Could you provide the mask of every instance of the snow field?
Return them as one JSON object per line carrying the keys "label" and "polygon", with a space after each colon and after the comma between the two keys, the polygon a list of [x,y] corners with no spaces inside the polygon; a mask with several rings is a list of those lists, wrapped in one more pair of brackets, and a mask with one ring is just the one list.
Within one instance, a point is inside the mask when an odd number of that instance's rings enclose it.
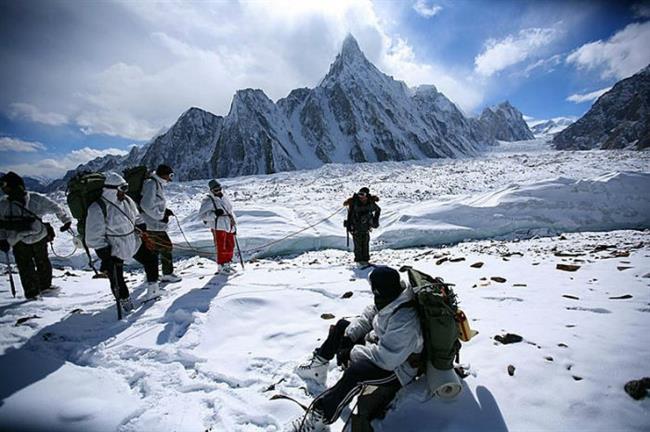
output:
{"label": "snow field", "polygon": [[[305,402],[322,390],[303,382],[291,371],[326,335],[328,326],[340,318],[353,316],[371,301],[365,271],[349,268],[350,254],[327,249],[286,259],[260,260],[230,279],[213,275],[214,263],[196,257],[178,263],[185,280],[165,287],[168,293],[160,301],[145,303],[123,322],[116,322],[114,306],[105,280],[91,280],[89,272],[72,270],[74,277],[57,270],[56,284],[64,287],[58,296],[20,305],[9,297],[6,280],[1,285],[2,329],[0,365],[3,375],[0,424],[15,426],[18,418],[51,430],[154,430],[277,431],[301,410],[291,402],[269,400],[273,394],[284,393]],[[480,334],[461,350],[461,363],[470,369],[461,396],[453,402],[425,399],[423,384],[415,383],[403,390],[385,420],[375,425],[377,431],[448,430],[473,430],[479,426],[491,430],[644,430],[648,419],[649,400],[634,401],[622,391],[623,383],[647,375],[645,359],[650,355],[647,332],[650,319],[650,261],[649,232],[620,231],[607,233],[586,233],[516,242],[489,241],[468,243],[441,249],[384,250],[374,254],[375,261],[395,266],[406,263],[455,283],[461,305]],[[520,344],[500,345],[492,336],[513,332],[525,338]],[[129,276],[136,297],[143,297],[140,272]],[[557,263],[581,265],[575,273],[556,270]],[[331,366],[328,384],[335,382],[341,371]],[[36,315],[40,316],[15,327],[18,318]],[[507,374],[508,365],[516,366],[514,377]],[[502,284],[491,279],[493,275],[507,279]],[[321,319],[322,313],[335,315],[333,319]],[[350,299],[340,298],[347,291],[354,293]],[[600,252],[593,252],[599,246],[609,246]],[[480,260],[482,268],[469,267]],[[632,298],[609,299],[626,294]]]}

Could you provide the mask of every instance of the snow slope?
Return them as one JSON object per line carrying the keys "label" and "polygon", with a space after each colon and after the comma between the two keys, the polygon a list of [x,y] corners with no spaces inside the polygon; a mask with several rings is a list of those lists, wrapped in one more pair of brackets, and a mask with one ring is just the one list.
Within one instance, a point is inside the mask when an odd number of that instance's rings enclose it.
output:
{"label": "snow slope", "polygon": [[[504,143],[482,158],[326,166],[317,170],[230,179],[224,182],[238,209],[241,248],[252,249],[329,216],[353,190],[368,184],[381,197],[382,225],[373,235],[372,254],[374,262],[396,266],[409,264],[454,283],[462,305],[480,334],[463,348],[460,362],[470,370],[460,397],[453,401],[427,400],[420,382],[403,389],[385,420],[374,425],[377,432],[412,431],[646,430],[650,420],[650,399],[634,401],[622,391],[626,381],[648,376],[650,305],[650,233],[648,229],[649,154],[634,152],[555,152],[543,141]],[[144,303],[123,321],[115,321],[115,307],[106,280],[92,279],[80,251],[71,258],[53,258],[58,293],[34,302],[23,302],[17,274],[18,298],[11,299],[7,278],[0,278],[0,430],[73,431],[278,431],[301,410],[291,402],[269,400],[276,393],[288,394],[306,403],[322,389],[303,383],[291,370],[320,342],[335,319],[353,316],[372,300],[367,281],[368,270],[353,269],[345,246],[340,215],[257,254],[251,250],[246,270],[232,277],[215,276],[211,248],[204,248],[205,258],[183,249],[183,238],[176,226],[171,234],[178,247],[177,271],[185,278],[181,283],[169,284],[161,301]],[[208,246],[207,231],[193,215],[206,188],[203,181],[171,185],[169,202],[193,246]],[[142,300],[144,276],[139,265],[128,268],[127,280],[135,298]],[[492,337],[508,332],[520,334],[524,342],[501,346]],[[59,234],[54,245],[59,256],[70,253],[68,234]],[[556,270],[557,263],[581,266],[575,273]],[[329,385],[342,373],[332,366]],[[507,366],[515,366],[514,376],[508,376]],[[342,430],[343,419],[332,430]],[[480,260],[482,268],[469,267]]]}

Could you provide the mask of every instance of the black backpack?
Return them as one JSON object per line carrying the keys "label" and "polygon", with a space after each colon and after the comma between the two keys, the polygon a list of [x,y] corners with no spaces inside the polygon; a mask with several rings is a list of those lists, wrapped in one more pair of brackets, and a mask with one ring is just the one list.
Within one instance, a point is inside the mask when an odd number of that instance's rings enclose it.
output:
{"label": "black backpack", "polygon": [[127,195],[132,198],[139,208],[142,197],[143,186],[146,179],[150,178],[150,173],[146,166],[140,165],[123,170],[123,175],[129,186]]}
{"label": "black backpack", "polygon": [[414,300],[406,305],[413,306],[417,309],[422,329],[424,341],[424,347],[422,355],[423,364],[430,362],[436,369],[445,370],[452,369],[454,360],[458,357],[461,346],[459,339],[460,335],[458,317],[463,312],[458,309],[457,297],[450,284],[445,283],[442,278],[434,277],[414,269],[409,266],[403,266],[399,271],[407,272],[410,284],[415,295]]}
{"label": "black backpack", "polygon": [[85,246],[85,226],[88,210],[91,204],[95,202],[99,202],[103,212],[106,216],[106,210],[105,205],[100,199],[102,195],[105,179],[104,174],[94,172],[84,171],[77,174],[68,181],[66,195],[67,203],[72,215],[77,221],[77,230]]}

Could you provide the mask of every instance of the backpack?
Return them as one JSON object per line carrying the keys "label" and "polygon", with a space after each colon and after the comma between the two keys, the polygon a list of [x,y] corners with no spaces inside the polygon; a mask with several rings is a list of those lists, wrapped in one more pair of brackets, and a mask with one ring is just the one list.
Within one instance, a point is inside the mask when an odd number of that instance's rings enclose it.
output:
{"label": "backpack", "polygon": [[415,295],[413,302],[409,302],[405,305],[414,306],[417,310],[423,332],[424,346],[422,356],[423,364],[430,362],[434,368],[441,370],[449,370],[453,368],[454,359],[458,359],[461,346],[460,340],[467,341],[477,333],[469,329],[465,315],[458,307],[458,300],[450,284],[445,283],[442,278],[434,277],[414,269],[409,266],[403,266],[399,271],[407,272],[409,281]]}
{"label": "backpack", "polygon": [[88,210],[91,204],[95,202],[99,203],[103,213],[106,215],[106,210],[105,205],[100,199],[102,195],[105,179],[104,174],[94,172],[84,171],[77,174],[68,181],[66,195],[67,203],[72,215],[77,221],[77,230],[85,246],[85,226]]}
{"label": "backpack", "polygon": [[129,186],[127,195],[132,198],[139,208],[142,197],[142,192],[144,183],[150,176],[149,171],[146,166],[140,165],[123,170],[123,175]]}

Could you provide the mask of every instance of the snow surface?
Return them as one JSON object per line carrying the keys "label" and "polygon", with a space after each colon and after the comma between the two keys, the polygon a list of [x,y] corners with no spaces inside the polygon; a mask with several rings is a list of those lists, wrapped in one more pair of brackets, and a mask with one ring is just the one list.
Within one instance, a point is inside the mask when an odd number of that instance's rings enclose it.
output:
{"label": "snow surface", "polygon": [[[626,381],[649,375],[650,341],[650,231],[628,230],[648,228],[649,154],[634,152],[551,152],[542,141],[508,143],[479,159],[326,166],[317,170],[225,180],[239,214],[241,248],[250,249],[313,223],[334,212],[350,192],[367,183],[381,197],[382,227],[373,234],[372,261],[397,267],[406,263],[456,284],[456,292],[478,335],[461,350],[461,363],[470,370],[460,397],[451,402],[426,398],[422,383],[416,382],[403,389],[384,421],[375,423],[375,431],[564,430],[646,430],[650,420],[650,399],[635,401],[622,391]],[[291,370],[318,345],[336,319],[353,316],[372,300],[365,270],[352,269],[338,213],[334,219],[260,254],[234,277],[214,276],[214,261],[187,253],[175,264],[184,281],[166,286],[166,294],[160,301],[144,303],[119,323],[107,281],[92,279],[79,252],[71,259],[55,259],[55,283],[61,290],[36,302],[23,302],[17,274],[18,298],[11,299],[7,278],[0,280],[0,430],[97,431],[278,431],[301,411],[293,402],[269,400],[279,392],[307,402],[322,389],[304,383]],[[206,229],[192,216],[205,189],[203,181],[172,185],[169,200],[192,244],[208,246]],[[135,298],[143,299],[143,271],[134,265],[126,276]],[[508,332],[522,335],[524,342],[501,346],[492,337]],[[61,233],[53,246],[60,255],[70,252],[69,237]],[[558,263],[581,265],[575,273],[556,270]],[[331,366],[328,384],[333,384],[342,372]],[[174,229],[171,237],[182,246],[182,235]],[[516,367],[514,376],[507,375],[508,364]],[[502,284],[490,279],[496,275],[507,279]],[[320,317],[327,313],[335,315],[332,321]],[[332,430],[342,430],[343,419]],[[475,240],[444,246],[468,238]],[[469,267],[480,260],[482,268]]]}

